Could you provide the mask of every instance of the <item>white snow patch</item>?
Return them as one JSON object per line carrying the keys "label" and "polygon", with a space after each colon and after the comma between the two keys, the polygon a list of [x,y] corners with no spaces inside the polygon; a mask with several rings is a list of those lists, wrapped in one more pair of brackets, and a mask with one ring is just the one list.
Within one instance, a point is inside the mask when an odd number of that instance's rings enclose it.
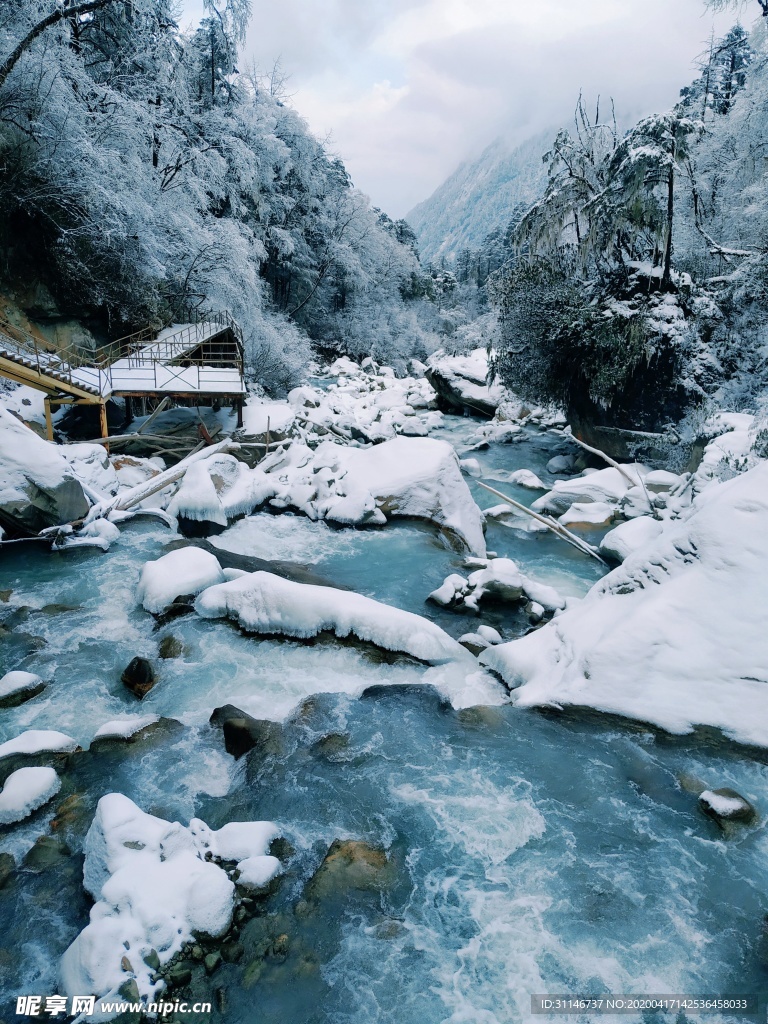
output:
{"label": "white snow patch", "polygon": [[404,652],[422,661],[438,664],[466,658],[466,651],[436,625],[418,615],[389,606],[355,593],[289,581],[267,572],[255,572],[230,582],[211,587],[198,597],[194,608],[205,618],[230,617],[245,629],[258,633],[308,638],[329,630],[341,639],[351,634],[389,650]]}
{"label": "white snow patch", "polygon": [[768,676],[765,653],[765,606],[768,565],[768,461],[725,483],[711,484],[696,499],[684,520],[667,524],[659,538],[646,544],[595,586],[580,603],[569,608],[535,633],[485,651],[480,661],[499,673],[511,687],[520,687],[515,697],[521,706],[556,704],[584,705],[653,723],[673,733],[688,733],[696,724],[718,727],[735,740],[768,747]]}
{"label": "white snow patch", "polygon": [[59,791],[61,784],[59,777],[52,767],[22,767],[11,774],[7,779],[0,794],[0,823],[7,824],[18,822],[27,817],[50,800]]}
{"label": "white snow patch", "polygon": [[0,760],[15,755],[28,755],[52,752],[71,752],[78,748],[77,742],[69,736],[56,730],[33,730],[26,730],[18,736],[0,745]]}
{"label": "white snow patch", "polygon": [[211,553],[195,546],[188,546],[172,551],[156,560],[147,562],[143,567],[137,591],[137,598],[148,612],[159,615],[180,595],[196,595],[207,587],[224,582],[225,577],[218,559]]}
{"label": "white snow patch", "polygon": [[[272,823],[237,823],[234,834],[243,840],[236,851],[228,836],[218,839],[231,825],[216,833],[197,818],[187,828],[147,814],[123,794],[112,793],[102,797],[85,841],[84,887],[97,900],[90,914],[90,922],[64,953],[60,966],[61,991],[68,995],[91,993],[103,999],[114,999],[122,984],[134,978],[142,999],[152,1001],[165,985],[143,959],[153,950],[164,965],[197,933],[220,937],[228,928],[233,916],[235,887],[225,870],[213,860],[205,860],[206,852],[224,848],[229,853],[246,850],[250,858],[264,855],[264,837],[278,834]],[[255,827],[257,832],[242,832]]]}

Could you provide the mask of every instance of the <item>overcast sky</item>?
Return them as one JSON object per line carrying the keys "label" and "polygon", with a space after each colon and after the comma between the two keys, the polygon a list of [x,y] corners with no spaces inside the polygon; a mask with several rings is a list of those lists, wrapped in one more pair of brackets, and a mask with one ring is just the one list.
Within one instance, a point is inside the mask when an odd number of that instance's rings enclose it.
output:
{"label": "overcast sky", "polygon": [[[290,99],[318,136],[330,136],[330,148],[342,157],[355,183],[392,216],[401,216],[435,189],[463,159],[472,158],[500,134],[514,142],[570,119],[580,89],[591,103],[599,95],[614,98],[622,122],[673,105],[680,88],[692,78],[694,60],[704,49],[712,31],[723,33],[736,19],[735,14],[713,16],[704,10],[704,0],[484,0],[278,0],[253,0],[253,17],[244,53],[266,69],[279,57],[289,77]],[[199,13],[203,0],[184,0],[185,23]],[[743,8],[748,23],[759,10],[755,2]]]}

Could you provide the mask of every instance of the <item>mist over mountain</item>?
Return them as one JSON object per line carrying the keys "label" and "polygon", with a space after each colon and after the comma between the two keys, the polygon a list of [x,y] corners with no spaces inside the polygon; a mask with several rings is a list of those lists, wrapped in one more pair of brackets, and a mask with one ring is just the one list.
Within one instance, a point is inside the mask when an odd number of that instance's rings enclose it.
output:
{"label": "mist over mountain", "polygon": [[462,249],[479,247],[485,237],[494,229],[506,227],[518,205],[529,206],[539,198],[546,183],[546,167],[542,160],[556,133],[556,129],[547,129],[515,147],[502,138],[498,138],[485,148],[476,160],[463,162],[430,197],[413,208],[405,217],[417,234],[420,251],[425,260],[453,260]]}

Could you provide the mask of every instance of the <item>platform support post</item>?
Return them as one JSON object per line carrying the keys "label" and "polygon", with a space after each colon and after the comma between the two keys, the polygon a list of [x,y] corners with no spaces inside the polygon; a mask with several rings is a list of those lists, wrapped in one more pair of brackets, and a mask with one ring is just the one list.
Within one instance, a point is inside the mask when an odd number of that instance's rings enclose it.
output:
{"label": "platform support post", "polygon": [[243,399],[236,399],[237,415],[237,428],[240,429],[244,426],[243,416]]}
{"label": "platform support post", "polygon": [[[108,438],[109,434],[108,429],[106,406],[106,402],[101,402],[99,405],[100,427],[101,435],[102,438]],[[105,446],[106,451],[109,452],[109,446],[107,443]]]}
{"label": "platform support post", "polygon": [[52,421],[50,397],[47,394],[44,399],[44,407],[47,439],[50,441],[54,441],[53,425]]}

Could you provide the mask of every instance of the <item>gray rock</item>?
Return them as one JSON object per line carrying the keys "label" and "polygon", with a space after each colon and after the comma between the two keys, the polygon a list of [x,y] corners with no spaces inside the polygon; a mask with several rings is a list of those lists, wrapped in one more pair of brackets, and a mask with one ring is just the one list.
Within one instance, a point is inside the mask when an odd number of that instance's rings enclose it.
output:
{"label": "gray rock", "polygon": [[226,705],[214,710],[210,718],[211,724],[222,726],[226,751],[238,759],[253,748],[258,747],[262,753],[278,753],[281,747],[281,728],[275,723],[256,719],[232,705]]}

